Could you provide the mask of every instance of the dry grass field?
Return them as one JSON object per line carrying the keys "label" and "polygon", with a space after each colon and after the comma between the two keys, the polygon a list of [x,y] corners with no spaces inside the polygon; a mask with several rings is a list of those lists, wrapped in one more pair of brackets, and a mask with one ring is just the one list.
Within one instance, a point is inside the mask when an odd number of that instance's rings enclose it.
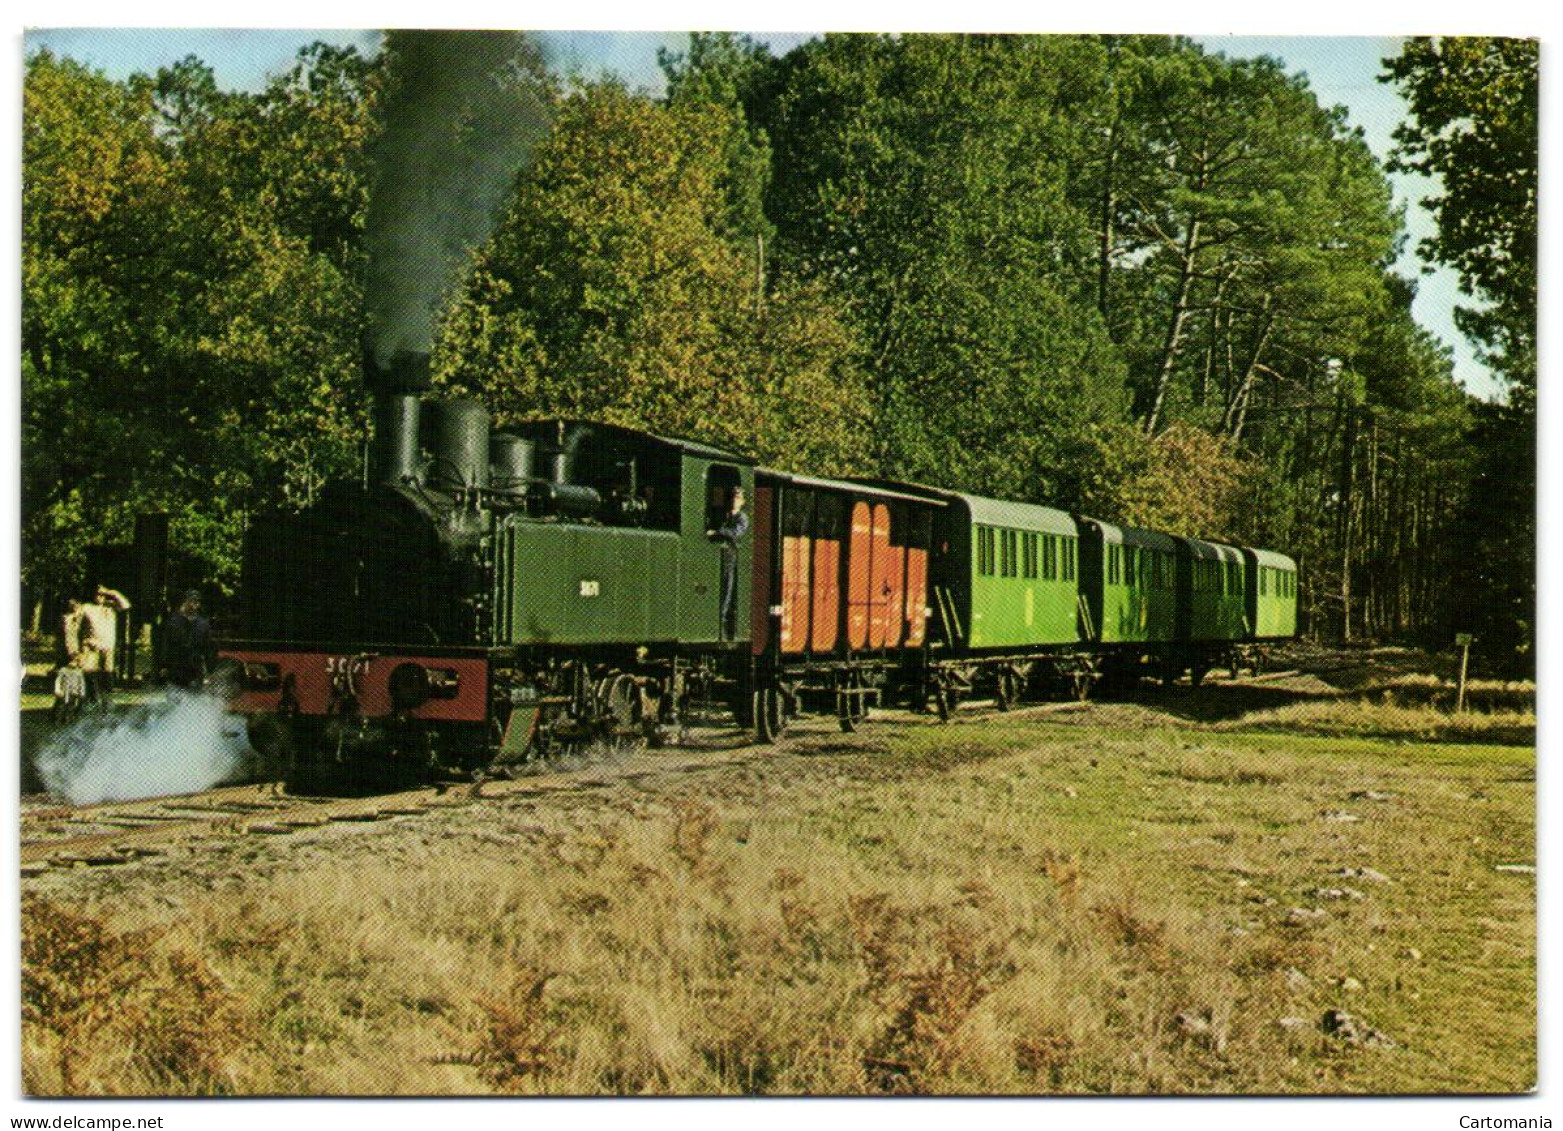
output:
{"label": "dry grass field", "polygon": [[1433,686],[1401,678],[1325,698],[1305,679],[965,717],[943,728],[905,715],[847,741],[818,725],[746,763],[648,780],[603,771],[571,793],[508,796],[437,815],[233,839],[120,867],[48,873],[23,880],[23,1082],[30,1094],[1255,1093],[1517,1092],[1536,1083],[1534,713],[1516,697],[1454,719]]}

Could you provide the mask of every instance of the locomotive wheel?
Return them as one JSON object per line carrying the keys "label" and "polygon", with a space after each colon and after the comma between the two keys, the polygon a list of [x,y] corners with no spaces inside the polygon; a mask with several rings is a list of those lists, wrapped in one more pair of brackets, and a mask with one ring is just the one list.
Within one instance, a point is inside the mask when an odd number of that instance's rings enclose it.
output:
{"label": "locomotive wheel", "polygon": [[956,710],[959,700],[958,692],[952,689],[941,687],[935,692],[934,699],[936,713],[941,722],[947,722]]}
{"label": "locomotive wheel", "polygon": [[634,678],[628,675],[620,675],[612,679],[605,697],[605,706],[613,727],[617,730],[623,730],[631,728],[636,724],[641,714],[638,690]]}

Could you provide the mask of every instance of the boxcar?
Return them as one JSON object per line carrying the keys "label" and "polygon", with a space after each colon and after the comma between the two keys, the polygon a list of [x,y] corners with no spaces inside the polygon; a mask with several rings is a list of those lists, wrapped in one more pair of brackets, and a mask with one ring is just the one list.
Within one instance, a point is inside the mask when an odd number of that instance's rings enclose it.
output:
{"label": "boxcar", "polygon": [[756,668],[756,728],[763,738],[775,736],[795,710],[829,706],[845,729],[851,729],[886,690],[902,687],[905,673],[921,671],[917,657],[928,644],[930,563],[935,515],[946,507],[944,501],[871,485],[809,477],[762,469],[756,476],[753,594],[750,633]]}

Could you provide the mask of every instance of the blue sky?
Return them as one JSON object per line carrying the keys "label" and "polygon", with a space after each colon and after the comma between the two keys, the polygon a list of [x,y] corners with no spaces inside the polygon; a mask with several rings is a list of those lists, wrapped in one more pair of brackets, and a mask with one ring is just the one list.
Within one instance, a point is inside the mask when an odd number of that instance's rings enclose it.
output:
{"label": "blue sky", "polygon": [[[192,53],[213,67],[221,84],[234,89],[257,90],[270,75],[289,66],[299,46],[316,38],[373,51],[378,34],[371,30],[61,28],[29,31],[24,38],[27,51],[44,46],[122,79],[135,71],[149,72]],[[1399,39],[1379,37],[1198,36],[1201,45],[1234,58],[1266,54],[1278,58],[1289,72],[1304,72],[1322,104],[1344,106],[1375,154],[1384,159],[1392,144],[1392,130],[1405,117],[1406,106],[1392,87],[1376,82],[1382,58],[1398,53]],[[1418,280],[1419,293],[1413,310],[1418,321],[1453,349],[1456,377],[1477,395],[1491,397],[1497,386],[1453,324],[1452,309],[1460,300],[1455,273],[1441,268],[1426,276],[1416,255],[1416,241],[1432,232],[1431,219],[1418,203],[1437,188],[1428,178],[1397,174],[1391,177],[1398,198],[1407,203],[1408,242],[1397,270]],[[634,84],[656,89],[662,80],[656,64],[657,47],[681,48],[686,36],[673,32],[542,31],[557,66],[594,77],[606,70]],[[757,33],[781,54],[810,36],[802,32]]]}

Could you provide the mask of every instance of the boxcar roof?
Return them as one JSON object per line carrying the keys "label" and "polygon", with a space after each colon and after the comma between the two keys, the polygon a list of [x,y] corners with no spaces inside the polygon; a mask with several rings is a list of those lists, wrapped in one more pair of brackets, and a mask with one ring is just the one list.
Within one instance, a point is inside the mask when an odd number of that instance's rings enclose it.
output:
{"label": "boxcar roof", "polygon": [[1295,571],[1297,567],[1295,561],[1286,555],[1272,551],[1249,547],[1248,551],[1253,554],[1258,564],[1274,568],[1291,571]]}
{"label": "boxcar roof", "polygon": [[1235,561],[1241,563],[1243,559],[1242,551],[1234,545],[1209,542],[1185,537],[1180,540],[1186,544],[1194,558],[1206,560]]}
{"label": "boxcar roof", "polygon": [[935,496],[913,494],[858,480],[833,480],[790,473],[759,466],[756,470],[757,475],[799,486],[839,491],[879,498],[914,502],[925,506],[940,507],[948,505],[946,500]]}
{"label": "boxcar roof", "polygon": [[1178,539],[1166,534],[1139,528],[1119,526],[1087,516],[1080,516],[1080,521],[1091,523],[1102,530],[1104,541],[1146,547],[1175,552],[1178,546]]}

